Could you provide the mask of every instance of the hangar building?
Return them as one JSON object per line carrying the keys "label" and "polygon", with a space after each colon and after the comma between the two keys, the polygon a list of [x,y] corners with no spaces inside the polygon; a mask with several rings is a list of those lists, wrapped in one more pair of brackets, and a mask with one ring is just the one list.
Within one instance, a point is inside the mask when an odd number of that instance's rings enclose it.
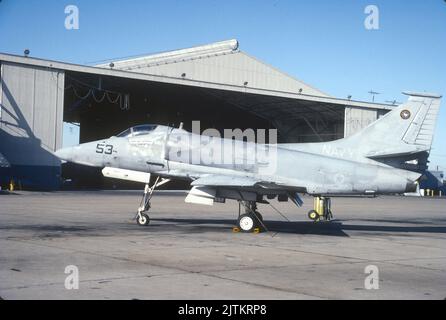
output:
{"label": "hangar building", "polygon": [[[372,122],[391,109],[390,105],[335,98],[271,66],[240,50],[236,39],[211,44],[121,60],[109,61],[100,65],[88,66],[0,53],[0,183],[6,184],[12,179],[24,188],[41,189],[56,189],[60,187],[61,164],[52,152],[62,147],[63,122],[80,124],[80,143],[113,135],[131,126],[144,123],[155,123],[177,126],[182,121],[186,130],[190,129],[192,120],[201,120],[201,130],[212,127],[221,130],[225,128],[278,128],[279,142],[295,142],[328,141],[348,136]],[[90,185],[98,184],[97,178]]]}

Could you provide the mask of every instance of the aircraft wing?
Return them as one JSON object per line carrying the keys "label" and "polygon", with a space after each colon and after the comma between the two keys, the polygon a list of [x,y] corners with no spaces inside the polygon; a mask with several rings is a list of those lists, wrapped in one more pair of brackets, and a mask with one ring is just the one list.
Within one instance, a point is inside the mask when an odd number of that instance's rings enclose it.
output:
{"label": "aircraft wing", "polygon": [[254,187],[259,181],[253,178],[249,177],[236,176],[220,175],[207,175],[197,179],[190,184],[193,186],[223,186],[232,187],[236,186],[239,187]]}
{"label": "aircraft wing", "polygon": [[[299,197],[297,192],[306,192],[305,188],[299,188],[283,185],[268,181],[263,181],[254,177],[244,176],[223,175],[209,174],[198,178],[191,183],[192,187],[184,201],[191,203],[210,205],[214,203],[226,198],[233,199],[251,201],[257,201],[258,194],[280,194],[287,195],[297,206],[301,206],[303,202]],[[106,177],[144,183],[149,183],[151,174],[138,171],[128,170],[110,167],[105,167],[101,173]]]}
{"label": "aircraft wing", "polygon": [[269,189],[273,189],[284,190],[291,188],[288,186],[269,181],[266,181],[252,177],[246,176],[216,175],[212,174],[210,175],[203,176],[195,180],[190,184],[193,186],[223,187],[234,188],[250,188]]}
{"label": "aircraft wing", "polygon": [[289,195],[290,199],[297,205],[301,207],[302,203],[296,192],[304,192],[306,188],[290,188],[289,186],[277,184],[273,182],[259,180],[254,177],[242,176],[216,175],[207,175],[199,178],[192,182],[192,188],[185,200],[186,202],[193,203],[211,205],[220,198],[239,199],[249,201],[257,201],[257,194],[282,194]]}

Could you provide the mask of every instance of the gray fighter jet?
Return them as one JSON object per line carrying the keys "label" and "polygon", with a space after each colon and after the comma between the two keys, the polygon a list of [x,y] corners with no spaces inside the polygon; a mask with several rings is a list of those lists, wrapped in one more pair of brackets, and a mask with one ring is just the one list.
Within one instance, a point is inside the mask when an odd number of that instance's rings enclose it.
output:
{"label": "gray fighter jet", "polygon": [[[257,203],[265,203],[277,197],[278,201],[290,200],[300,207],[303,203],[298,194],[308,194],[314,196],[314,209],[307,214],[313,221],[328,220],[332,218],[330,197],[342,195],[363,195],[398,194],[416,191],[418,181],[427,167],[441,96],[433,94],[408,92],[409,100],[352,136],[332,142],[287,144],[264,144],[195,134],[182,129],[159,125],[145,125],[132,127],[116,136],[59,150],[55,154],[62,160],[90,166],[101,167],[103,176],[140,182],[146,185],[141,206],[137,212],[136,220],[139,225],[148,225],[150,220],[148,214],[153,190],[171,179],[186,179],[191,181],[192,188],[186,197],[185,202],[210,205],[230,199],[237,200],[244,210],[238,214],[238,231],[253,232],[267,229],[261,215],[257,210]],[[151,173],[158,178],[153,184],[149,185]]]}

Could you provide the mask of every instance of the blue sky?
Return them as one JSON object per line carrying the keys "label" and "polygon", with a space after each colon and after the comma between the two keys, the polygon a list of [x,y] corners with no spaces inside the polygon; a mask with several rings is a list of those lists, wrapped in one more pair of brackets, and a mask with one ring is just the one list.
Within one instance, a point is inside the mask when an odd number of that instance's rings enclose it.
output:
{"label": "blue sky", "polygon": [[[406,101],[400,92],[406,90],[446,93],[446,2],[442,0],[406,1],[392,0],[324,0],[302,1],[291,0],[251,1],[214,1],[177,1],[167,0],[161,1],[69,0],[0,0],[0,52],[21,54],[25,48],[31,49],[31,56],[84,64],[102,60],[170,50],[234,38],[239,40],[241,49],[270,64],[334,96],[343,97],[350,95],[359,100],[370,100],[370,89],[383,93],[375,98],[379,103],[389,100]],[[443,101],[430,163],[446,170],[446,107]],[[66,30],[64,26],[65,17],[64,8],[71,3],[79,7],[80,14],[80,30]],[[365,7],[370,4],[378,6],[380,17],[380,30],[368,30],[364,27]],[[65,130],[66,139],[76,131]]]}

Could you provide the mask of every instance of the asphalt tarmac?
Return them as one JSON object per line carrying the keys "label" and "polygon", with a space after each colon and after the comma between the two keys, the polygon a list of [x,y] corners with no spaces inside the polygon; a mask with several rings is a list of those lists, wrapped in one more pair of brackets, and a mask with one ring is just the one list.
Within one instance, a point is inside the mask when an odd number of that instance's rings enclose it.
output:
{"label": "asphalt tarmac", "polygon": [[141,195],[134,191],[44,192],[18,192],[14,194],[0,194],[0,298],[8,299],[446,299],[446,200],[437,198],[399,197],[355,198],[333,198],[332,203],[335,220],[329,223],[313,223],[308,220],[306,212],[312,208],[312,198],[304,197],[304,208],[298,208],[292,203],[270,203],[285,216],[281,216],[269,205],[259,205],[269,231],[261,234],[232,233],[239,206],[235,201],[209,206],[185,204],[183,193],[161,192],[155,193],[152,203],[150,227],[139,227],[133,220]]}

